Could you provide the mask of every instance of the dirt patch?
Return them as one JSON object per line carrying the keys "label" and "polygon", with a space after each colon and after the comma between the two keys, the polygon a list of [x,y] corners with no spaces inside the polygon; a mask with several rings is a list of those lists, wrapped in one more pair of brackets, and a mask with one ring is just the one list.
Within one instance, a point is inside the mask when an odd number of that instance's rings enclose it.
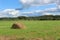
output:
{"label": "dirt patch", "polygon": [[55,38],[51,36],[45,36],[44,40],[55,40]]}
{"label": "dirt patch", "polygon": [[0,40],[29,40],[23,37],[11,36],[0,36]]}
{"label": "dirt patch", "polygon": [[42,38],[31,38],[28,40],[45,40]]}
{"label": "dirt patch", "polygon": [[11,28],[14,29],[25,29],[27,27],[22,23],[16,23],[18,22],[14,23],[13,24]]}
{"label": "dirt patch", "polygon": [[18,38],[15,36],[0,36],[0,40],[16,40]]}
{"label": "dirt patch", "polygon": [[[14,36],[0,36],[0,40],[56,40],[54,39],[49,37],[43,38],[28,38],[22,37],[22,38]],[[58,40],[60,40],[59,38]]]}

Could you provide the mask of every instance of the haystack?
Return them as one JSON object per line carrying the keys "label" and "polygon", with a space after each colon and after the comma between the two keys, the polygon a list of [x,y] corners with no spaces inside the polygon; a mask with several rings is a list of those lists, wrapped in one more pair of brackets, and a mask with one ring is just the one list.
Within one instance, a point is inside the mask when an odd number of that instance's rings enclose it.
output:
{"label": "haystack", "polygon": [[24,24],[20,23],[13,23],[12,27],[10,28],[15,29],[25,29],[26,28]]}

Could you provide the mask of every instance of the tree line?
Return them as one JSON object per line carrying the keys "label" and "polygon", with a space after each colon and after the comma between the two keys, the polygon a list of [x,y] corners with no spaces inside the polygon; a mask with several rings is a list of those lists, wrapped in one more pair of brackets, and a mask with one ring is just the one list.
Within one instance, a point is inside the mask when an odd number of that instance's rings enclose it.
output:
{"label": "tree line", "polygon": [[41,16],[35,16],[31,17],[33,16],[29,17],[24,16],[12,17],[6,17],[0,18],[0,20],[60,20],[60,15],[45,15]]}

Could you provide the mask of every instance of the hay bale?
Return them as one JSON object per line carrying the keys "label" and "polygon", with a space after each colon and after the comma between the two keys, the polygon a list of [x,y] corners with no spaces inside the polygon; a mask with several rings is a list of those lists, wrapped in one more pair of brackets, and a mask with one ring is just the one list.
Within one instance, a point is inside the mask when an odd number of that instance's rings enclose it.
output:
{"label": "hay bale", "polygon": [[12,27],[10,28],[15,29],[25,29],[25,25],[21,23],[13,23]]}

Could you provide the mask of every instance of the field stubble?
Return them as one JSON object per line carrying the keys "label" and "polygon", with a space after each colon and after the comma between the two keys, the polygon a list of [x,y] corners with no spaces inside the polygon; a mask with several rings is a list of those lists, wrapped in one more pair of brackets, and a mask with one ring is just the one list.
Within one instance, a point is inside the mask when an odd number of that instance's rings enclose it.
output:
{"label": "field stubble", "polygon": [[[5,40],[9,39],[10,40],[60,40],[60,21],[0,21],[0,35],[3,35],[1,36],[0,37],[0,39],[4,40],[5,38]],[[26,24],[27,29],[11,29],[12,24],[16,22],[20,22],[24,23],[25,26]],[[13,35],[15,36],[12,36]],[[17,39],[14,39],[15,38]],[[3,39],[2,39],[2,38],[3,38]]]}

